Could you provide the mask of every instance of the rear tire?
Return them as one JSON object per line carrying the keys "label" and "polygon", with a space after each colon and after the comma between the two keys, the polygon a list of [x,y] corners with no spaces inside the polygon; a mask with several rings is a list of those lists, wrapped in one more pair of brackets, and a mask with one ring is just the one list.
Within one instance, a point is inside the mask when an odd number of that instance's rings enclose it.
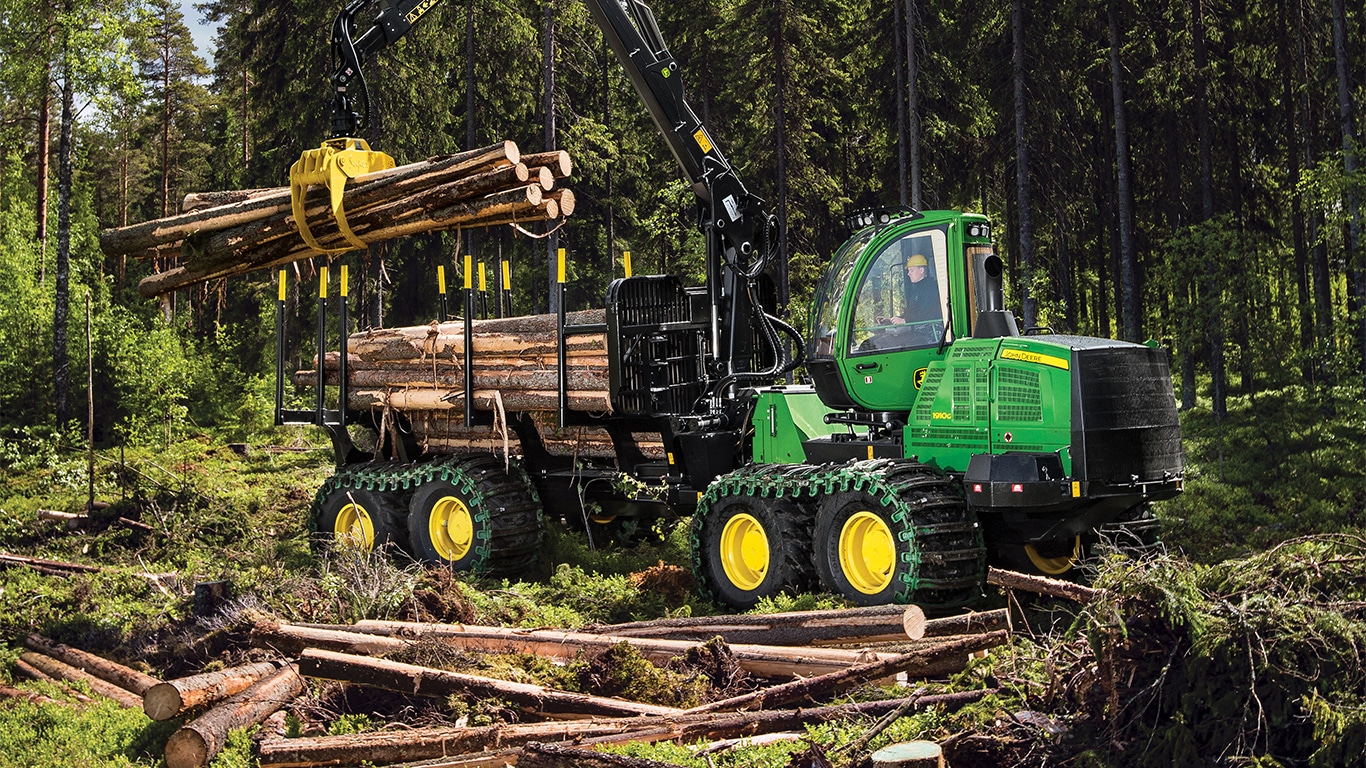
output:
{"label": "rear tire", "polygon": [[694,569],[714,598],[734,608],[753,608],[761,599],[782,593],[809,590],[814,580],[811,573],[811,511],[799,503],[785,499],[773,499],[744,495],[728,495],[720,498],[710,508],[695,515],[692,524],[700,529],[695,532]]}
{"label": "rear tire", "polygon": [[398,499],[388,492],[342,486],[331,491],[320,503],[320,513],[317,519],[317,533],[324,546],[357,546],[366,551],[393,545],[401,549],[406,548],[406,537],[402,522],[404,518]]}
{"label": "rear tire", "polygon": [[543,524],[540,508],[526,479],[518,470],[508,474],[501,459],[485,454],[475,454],[440,464],[413,495],[408,508],[408,524],[414,556],[424,562],[477,573],[525,576],[538,560],[543,533]]}

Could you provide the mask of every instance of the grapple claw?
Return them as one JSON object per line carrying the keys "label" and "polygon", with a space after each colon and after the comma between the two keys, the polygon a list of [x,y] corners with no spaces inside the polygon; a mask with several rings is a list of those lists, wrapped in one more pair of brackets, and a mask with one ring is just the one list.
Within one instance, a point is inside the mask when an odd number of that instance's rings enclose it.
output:
{"label": "grapple claw", "polygon": [[[371,150],[365,140],[354,138],[327,139],[318,149],[304,151],[290,169],[291,202],[294,220],[305,243],[316,252],[324,254],[336,254],[367,247],[365,243],[357,237],[348,224],[343,204],[343,194],[347,180],[364,174],[396,167],[394,159],[385,153]],[[321,185],[329,188],[331,210],[340,232],[349,245],[331,249],[320,247],[306,220],[304,201],[308,186]]]}

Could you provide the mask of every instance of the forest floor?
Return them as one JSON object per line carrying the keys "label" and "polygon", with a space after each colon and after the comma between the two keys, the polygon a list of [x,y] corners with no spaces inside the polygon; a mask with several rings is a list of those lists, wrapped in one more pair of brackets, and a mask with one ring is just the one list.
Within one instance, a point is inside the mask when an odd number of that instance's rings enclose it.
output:
{"label": "forest floor", "polygon": [[[1291,388],[1238,399],[1228,419],[1217,423],[1201,412],[1185,415],[1188,491],[1156,511],[1166,526],[1167,551],[1138,561],[1116,554],[1095,558],[1086,577],[1101,595],[1087,604],[990,590],[980,608],[1009,607],[1015,623],[1010,641],[951,675],[901,686],[864,685],[836,699],[848,702],[988,689],[994,692],[967,706],[909,711],[862,745],[876,717],[807,726],[800,740],[706,752],[670,742],[610,747],[617,753],[684,766],[861,766],[872,748],[913,738],[937,741],[953,766],[1366,765],[1366,562],[1363,406],[1357,397],[1330,399]],[[0,551],[102,567],[101,571],[63,576],[15,566],[0,571],[0,668],[11,670],[30,631],[108,657],[166,679],[263,658],[249,636],[263,622],[342,624],[380,618],[557,628],[723,612],[686,588],[686,573],[665,587],[658,577],[687,567],[686,523],[665,528],[648,543],[593,545],[584,534],[552,523],[540,571],[518,581],[458,581],[445,572],[379,557],[321,556],[310,546],[306,516],[315,490],[330,471],[330,454],[310,431],[279,430],[241,452],[204,434],[152,448],[103,450],[95,453],[95,498],[111,503],[78,530],[39,516],[39,509],[83,512],[88,490],[87,455],[68,438],[19,435],[0,438]],[[179,720],[158,723],[108,702],[77,703],[70,689],[19,680],[10,673],[10,683],[58,701],[0,701],[0,766],[155,766]],[[434,699],[317,683],[275,724],[287,735],[346,734],[417,725],[498,723],[512,714],[496,701],[451,696]],[[631,659],[613,685],[599,657],[586,653],[564,665],[525,655],[437,660],[446,667],[571,690],[670,704],[684,687],[701,703],[735,692],[686,672]],[[270,727],[235,733],[213,766],[255,766],[255,743]],[[842,607],[830,595],[800,595],[767,602],[755,610],[770,612]],[[229,581],[231,599],[196,613],[195,584]]]}

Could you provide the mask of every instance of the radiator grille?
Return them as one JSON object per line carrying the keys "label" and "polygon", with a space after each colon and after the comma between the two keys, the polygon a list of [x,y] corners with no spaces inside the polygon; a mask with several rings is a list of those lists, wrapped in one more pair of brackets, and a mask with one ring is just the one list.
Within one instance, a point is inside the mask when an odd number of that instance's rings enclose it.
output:
{"label": "radiator grille", "polygon": [[1077,476],[1086,480],[1119,483],[1160,480],[1167,474],[1180,472],[1182,465],[1180,428],[1165,351],[1139,346],[1077,349],[1074,375],[1079,397],[1074,399],[1073,453]]}

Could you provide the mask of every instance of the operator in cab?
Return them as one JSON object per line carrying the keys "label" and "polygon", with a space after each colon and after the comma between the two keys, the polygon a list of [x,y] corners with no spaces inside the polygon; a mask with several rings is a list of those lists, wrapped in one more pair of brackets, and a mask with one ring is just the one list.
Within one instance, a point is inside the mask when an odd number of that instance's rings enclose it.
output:
{"label": "operator in cab", "polygon": [[940,319],[939,302],[940,298],[938,288],[934,280],[929,279],[928,262],[923,254],[914,254],[907,259],[906,264],[907,281],[906,286],[906,300],[904,306],[903,316],[888,317],[889,324],[900,324]]}

